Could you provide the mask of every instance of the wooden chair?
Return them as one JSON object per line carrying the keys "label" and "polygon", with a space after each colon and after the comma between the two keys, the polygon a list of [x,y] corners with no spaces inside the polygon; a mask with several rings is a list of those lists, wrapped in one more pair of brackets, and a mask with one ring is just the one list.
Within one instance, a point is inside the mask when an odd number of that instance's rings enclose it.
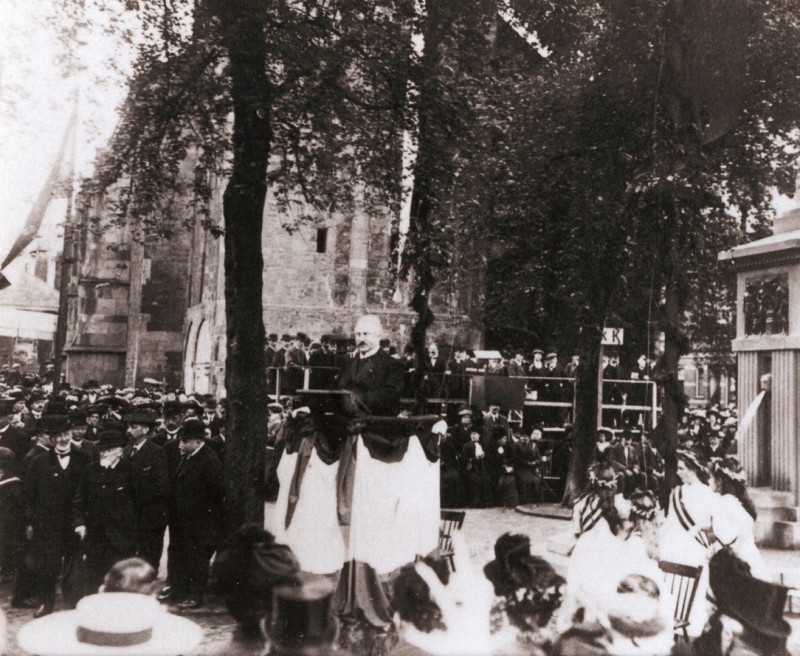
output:
{"label": "wooden chair", "polygon": [[693,566],[666,561],[659,561],[659,567],[665,575],[665,580],[669,587],[669,591],[675,600],[674,621],[675,619],[674,629],[683,633],[684,639],[688,641],[688,632],[689,618],[703,568],[702,566]]}
{"label": "wooden chair", "polygon": [[448,560],[452,571],[455,571],[454,556],[453,558],[454,551],[452,545],[452,537],[453,533],[462,529],[466,513],[463,511],[450,510],[442,509],[440,517],[439,540],[439,547],[440,555]]}

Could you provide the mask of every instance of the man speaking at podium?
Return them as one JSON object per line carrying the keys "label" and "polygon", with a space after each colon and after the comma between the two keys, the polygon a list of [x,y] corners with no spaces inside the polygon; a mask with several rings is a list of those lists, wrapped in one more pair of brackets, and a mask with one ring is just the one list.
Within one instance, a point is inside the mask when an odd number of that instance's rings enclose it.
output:
{"label": "man speaking at podium", "polygon": [[379,348],[384,329],[378,316],[366,315],[359,318],[355,328],[357,355],[345,364],[339,374],[338,388],[351,393],[342,397],[342,410],[349,417],[348,434],[340,457],[337,481],[338,516],[341,525],[350,527],[346,556],[334,602],[346,635],[349,626],[373,630],[375,639],[389,633],[392,623],[392,610],[383,586],[390,574],[419,555],[426,555],[437,548],[439,518],[438,437],[433,431],[447,426],[442,422],[431,428],[439,417],[413,417],[405,419],[397,418],[405,374],[402,364]]}

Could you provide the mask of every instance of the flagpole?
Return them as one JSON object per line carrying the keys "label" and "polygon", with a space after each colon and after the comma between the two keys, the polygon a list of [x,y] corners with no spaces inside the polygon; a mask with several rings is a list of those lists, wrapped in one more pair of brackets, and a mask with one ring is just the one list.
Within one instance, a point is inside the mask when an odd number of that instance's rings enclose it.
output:
{"label": "flagpole", "polygon": [[52,392],[54,399],[58,394],[60,389],[64,347],[66,342],[67,320],[69,301],[69,288],[71,267],[75,260],[74,255],[73,219],[74,197],[74,177],[77,135],[76,125],[77,120],[78,95],[76,91],[74,102],[74,109],[70,128],[72,133],[68,163],[67,179],[66,183],[67,203],[64,226],[64,239],[60,265],[59,301],[54,347],[54,356],[53,387]]}

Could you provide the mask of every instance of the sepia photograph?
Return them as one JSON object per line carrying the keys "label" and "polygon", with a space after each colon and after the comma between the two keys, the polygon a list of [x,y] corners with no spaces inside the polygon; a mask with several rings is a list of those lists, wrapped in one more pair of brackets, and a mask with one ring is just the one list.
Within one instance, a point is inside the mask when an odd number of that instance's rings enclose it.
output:
{"label": "sepia photograph", "polygon": [[800,0],[0,0],[0,656],[800,656]]}

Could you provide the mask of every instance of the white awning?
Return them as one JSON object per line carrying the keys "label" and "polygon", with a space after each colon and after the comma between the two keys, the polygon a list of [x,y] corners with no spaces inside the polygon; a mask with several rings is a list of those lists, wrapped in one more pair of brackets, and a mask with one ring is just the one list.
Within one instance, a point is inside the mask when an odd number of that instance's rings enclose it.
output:
{"label": "white awning", "polygon": [[33,311],[10,307],[1,307],[0,312],[0,336],[29,339],[54,340],[57,320],[57,315],[52,313]]}

